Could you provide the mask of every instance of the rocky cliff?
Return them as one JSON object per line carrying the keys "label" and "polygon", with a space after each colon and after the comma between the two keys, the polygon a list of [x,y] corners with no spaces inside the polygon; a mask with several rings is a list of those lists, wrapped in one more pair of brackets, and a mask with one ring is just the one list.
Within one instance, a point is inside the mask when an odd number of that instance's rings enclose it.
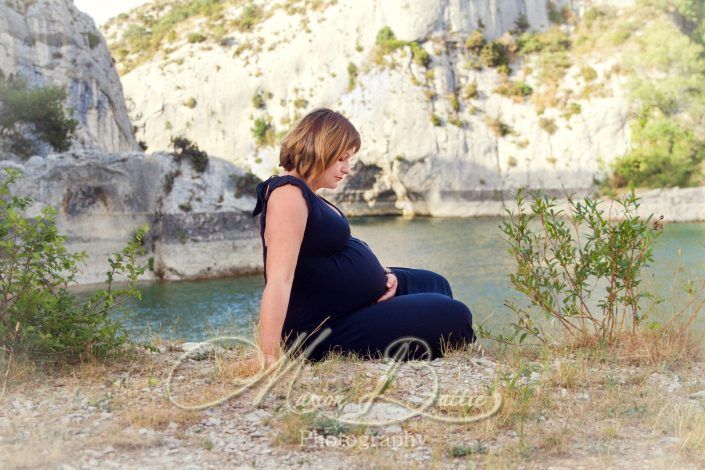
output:
{"label": "rocky cliff", "polygon": [[92,148],[111,152],[132,151],[139,150],[124,103],[123,90],[105,41],[91,18],[77,10],[71,0],[7,0],[0,3],[0,69],[6,77],[11,74],[20,77],[33,87],[51,85],[59,86],[68,92],[67,106],[72,109],[74,117],[79,123],[74,144],[76,148]]}
{"label": "rocky cliff", "polygon": [[[437,215],[474,215],[502,213],[502,200],[516,187],[589,189],[607,164],[628,150],[630,133],[627,123],[630,108],[624,87],[627,78],[619,73],[619,56],[594,50],[580,57],[568,51],[555,66],[542,54],[519,55],[516,38],[522,30],[544,32],[553,24],[557,35],[572,29],[576,18],[598,3],[620,8],[632,4],[628,1],[460,0],[343,0],[335,1],[225,2],[217,9],[191,15],[161,37],[154,33],[182,12],[162,1],[149,4],[109,23],[104,30],[121,70],[130,114],[141,138],[153,149],[165,148],[172,135],[185,134],[213,154],[222,155],[264,177],[276,171],[278,138],[309,109],[325,105],[345,113],[359,129],[364,139],[355,176],[333,195],[350,213],[411,213]],[[510,67],[503,67],[484,51],[474,53],[467,40],[474,31],[481,31],[485,41],[494,41],[512,56]],[[137,42],[136,37],[149,37],[152,43]],[[560,71],[551,83],[545,75]]]}
{"label": "rocky cliff", "polygon": [[107,259],[110,254],[121,249],[141,225],[149,224],[151,228],[144,244],[146,255],[142,262],[150,267],[143,279],[171,280],[208,278],[255,272],[261,269],[262,262],[257,220],[250,216],[255,203],[253,182],[244,172],[228,162],[211,157],[205,171],[199,172],[184,158],[179,158],[167,153],[144,154],[140,153],[107,154],[83,151],[31,158],[23,164],[9,161],[0,161],[0,168],[11,167],[21,170],[24,176],[11,188],[16,195],[33,197],[36,201],[30,211],[34,216],[45,204],[57,208],[57,225],[59,232],[68,237],[69,251],[86,251],[89,259],[77,278],[78,283],[102,282],[109,267]]}

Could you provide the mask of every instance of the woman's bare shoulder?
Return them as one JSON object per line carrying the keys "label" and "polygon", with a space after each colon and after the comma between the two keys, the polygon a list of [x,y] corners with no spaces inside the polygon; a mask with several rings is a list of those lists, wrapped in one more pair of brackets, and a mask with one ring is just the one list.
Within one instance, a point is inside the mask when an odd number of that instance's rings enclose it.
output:
{"label": "woman's bare shoulder", "polygon": [[304,189],[292,184],[283,184],[272,189],[268,199],[268,204],[270,209],[274,207],[306,213],[308,210],[307,201],[304,194]]}

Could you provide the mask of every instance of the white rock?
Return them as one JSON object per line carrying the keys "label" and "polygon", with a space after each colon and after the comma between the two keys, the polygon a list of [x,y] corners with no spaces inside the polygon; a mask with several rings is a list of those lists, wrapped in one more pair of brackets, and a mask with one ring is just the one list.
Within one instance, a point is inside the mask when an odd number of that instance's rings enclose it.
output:
{"label": "white rock", "polygon": [[402,430],[401,426],[397,425],[398,424],[394,424],[392,425],[386,426],[384,429],[386,433],[388,433],[392,434],[401,432]]}
{"label": "white rock", "polygon": [[68,93],[67,103],[80,123],[76,131],[75,148],[97,148],[110,152],[139,150],[125,106],[122,87],[106,43],[90,16],[79,11],[71,1],[38,0],[30,2],[0,2],[0,69],[6,74],[15,74],[24,79],[32,86],[52,85],[59,86]]}
{"label": "white rock", "polygon": [[[532,103],[517,103],[494,92],[501,79],[496,69],[474,70],[466,66],[468,58],[462,48],[446,48],[445,44],[463,41],[482,21],[486,38],[495,39],[513,28],[521,14],[525,14],[532,29],[541,30],[551,25],[544,0],[417,0],[341,0],[320,12],[305,12],[312,34],[301,33],[299,17],[276,10],[247,34],[233,34],[234,47],[215,46],[204,52],[201,45],[176,44],[168,63],[148,61],[122,76],[129,112],[138,129],[138,136],[153,149],[166,149],[173,134],[187,135],[210,153],[233,161],[263,177],[271,175],[278,164],[278,148],[257,146],[251,131],[255,118],[269,118],[277,131],[286,128],[303,111],[295,106],[296,100],[306,99],[305,112],[321,105],[335,108],[351,119],[363,137],[358,170],[331,196],[340,201],[348,214],[407,213],[441,216],[502,215],[507,204],[497,198],[523,186],[586,191],[593,186],[593,177],[602,175],[601,157],[606,165],[626,152],[629,139],[629,100],[618,73],[603,79],[618,60],[617,56],[591,60],[609,96],[574,100],[582,106],[580,114],[564,120],[559,109],[547,109],[541,117]],[[388,25],[400,39],[419,41],[424,49],[434,52],[431,67],[435,77],[426,83],[425,69],[413,62],[409,47],[404,47],[387,57],[399,66],[382,70],[368,60],[379,30]],[[460,128],[446,121],[454,114],[449,95],[475,82],[481,97],[463,102],[456,116],[467,123]],[[579,63],[571,66],[562,82],[563,89],[573,91],[583,89]],[[517,133],[498,138],[485,121],[499,117]],[[262,90],[272,94],[264,109],[255,109],[251,98]],[[556,0],[554,4],[584,10],[589,0]],[[348,64],[356,64],[358,73],[353,90],[348,89]],[[557,130],[550,135],[540,126],[542,117],[556,120]],[[536,72],[525,80],[538,91],[542,84]],[[434,127],[429,115],[440,115],[444,125]],[[190,109],[182,103],[193,97],[198,105]],[[105,34],[120,36],[120,29],[117,25]],[[434,93],[438,98],[430,102],[424,93]],[[234,57],[234,50],[245,46],[245,52]],[[317,42],[312,55],[312,38],[326,38]],[[238,86],[222,87],[223,80]]]}

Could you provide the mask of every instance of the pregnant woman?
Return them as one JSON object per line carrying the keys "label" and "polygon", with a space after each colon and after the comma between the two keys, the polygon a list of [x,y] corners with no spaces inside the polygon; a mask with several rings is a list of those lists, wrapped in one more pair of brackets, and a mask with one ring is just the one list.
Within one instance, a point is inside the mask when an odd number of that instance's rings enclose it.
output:
{"label": "pregnant woman", "polygon": [[[343,213],[315,192],[321,188],[334,189],[349,173],[351,156],[359,150],[361,143],[359,133],[345,117],[328,109],[318,109],[307,115],[282,141],[279,163],[286,171],[259,184],[257,188],[258,201],[252,216],[259,214],[263,247],[265,286],[260,306],[259,345],[268,363],[273,362],[302,335],[306,338],[303,344],[314,348],[308,358],[320,361],[330,350],[372,358],[382,356],[389,345],[409,344],[409,351],[404,358],[428,358],[428,351],[418,346],[426,342],[432,358],[441,356],[445,346],[458,347],[475,341],[470,310],[462,303],[453,299],[450,285],[444,277],[427,270],[382,266],[367,244],[351,235],[349,222]],[[406,341],[409,336],[422,341]]]}

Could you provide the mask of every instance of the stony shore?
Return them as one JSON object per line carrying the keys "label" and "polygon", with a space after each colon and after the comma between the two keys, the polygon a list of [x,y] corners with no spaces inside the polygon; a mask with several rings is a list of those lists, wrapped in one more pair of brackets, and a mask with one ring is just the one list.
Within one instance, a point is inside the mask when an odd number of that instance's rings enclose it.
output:
{"label": "stony shore", "polygon": [[[138,347],[131,357],[104,364],[92,363],[44,372],[17,365],[10,369],[8,388],[0,398],[0,448],[5,468],[239,468],[330,468],[337,467],[384,468],[476,468],[701,468],[705,463],[705,363],[696,361],[680,364],[643,364],[633,360],[619,361],[578,351],[552,354],[457,352],[419,367],[403,366],[383,394],[413,405],[431,389],[437,376],[441,392],[480,394],[494,389],[502,395],[502,409],[489,419],[469,424],[447,424],[420,416],[385,425],[351,426],[317,415],[300,415],[287,407],[287,389],[292,382],[295,391],[346,391],[357,399],[374,388],[388,366],[380,361],[361,361],[337,358],[305,367],[294,382],[287,376],[268,392],[259,407],[251,405],[261,386],[204,411],[183,411],[172,404],[165,395],[168,372],[182,354],[180,345],[162,343],[148,348]],[[240,371],[230,352],[187,359],[174,375],[172,390],[180,402],[201,403],[232,390]],[[399,417],[394,405],[380,404],[376,410],[381,417]],[[434,410],[447,417],[452,408]]]}

